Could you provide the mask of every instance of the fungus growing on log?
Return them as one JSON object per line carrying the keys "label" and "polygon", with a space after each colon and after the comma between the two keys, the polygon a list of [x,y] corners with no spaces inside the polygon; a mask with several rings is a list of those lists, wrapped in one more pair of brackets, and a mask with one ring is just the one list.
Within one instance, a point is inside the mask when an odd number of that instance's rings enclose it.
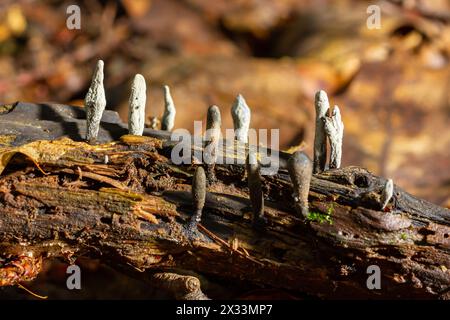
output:
{"label": "fungus growing on log", "polygon": [[391,199],[393,195],[394,187],[393,181],[392,179],[388,179],[382,191],[381,196],[381,209],[384,210],[387,206]]}
{"label": "fungus growing on log", "polygon": [[232,106],[231,111],[234,127],[236,140],[244,143],[248,143],[248,132],[250,124],[251,114],[250,108],[249,108],[245,100],[240,93],[236,98]]}
{"label": "fungus growing on log", "polygon": [[193,232],[197,230],[197,226],[201,219],[202,211],[205,203],[206,195],[206,178],[204,170],[202,167],[198,166],[195,171],[192,182],[192,201],[194,212],[193,216],[192,216],[188,227],[189,231]]}
{"label": "fungus growing on log", "polygon": [[221,131],[221,116],[219,106],[213,105],[208,108],[207,116],[206,133],[206,145],[204,151],[204,160],[207,166],[207,174],[209,182],[214,182],[216,179],[214,170],[216,161],[217,161],[219,142]]}
{"label": "fungus growing on log", "polygon": [[86,117],[86,141],[93,143],[96,141],[99,129],[100,122],[104,111],[106,106],[105,90],[103,85],[104,75],[103,68],[104,70],[104,63],[101,59],[97,63],[93,76],[91,84],[85,98]]}
{"label": "fungus growing on log", "polygon": [[169,86],[165,85],[163,89],[164,89],[164,94],[165,108],[164,113],[162,117],[161,124],[161,129],[167,131],[172,131],[174,127],[176,113],[176,109],[172,98],[170,93],[170,89]]}
{"label": "fungus growing on log", "polygon": [[315,98],[315,104],[316,118],[315,125],[314,148],[314,155],[313,159],[314,163],[313,170],[314,173],[319,173],[325,170],[326,160],[327,156],[326,139],[326,134],[324,126],[324,121],[323,119],[327,116],[329,108],[329,103],[327,95],[325,91],[321,90],[316,93]]}
{"label": "fungus growing on log", "polygon": [[129,105],[128,124],[129,134],[133,135],[137,135],[141,136],[143,133],[145,125],[145,118],[146,96],[146,85],[145,78],[140,74],[136,74],[133,80],[131,90],[131,94],[129,100]]}
{"label": "fungus growing on log", "polygon": [[308,198],[312,173],[312,162],[308,156],[304,152],[297,151],[289,158],[287,163],[288,169],[289,174],[293,185],[293,195],[296,207],[296,211],[300,216],[307,217],[309,208],[308,203]]}
{"label": "fungus growing on log", "polygon": [[264,220],[264,197],[262,189],[262,184],[261,180],[260,167],[255,152],[250,151],[247,157],[246,162],[246,167],[248,183],[249,192],[253,215],[253,220],[252,218],[254,224],[261,224]]}
{"label": "fungus growing on log", "polygon": [[333,115],[330,117],[327,116],[323,118],[325,132],[327,136],[330,143],[330,153],[329,168],[332,169],[340,168],[341,164],[342,152],[343,134],[344,130],[344,125],[341,118],[340,110],[338,106],[334,106]]}

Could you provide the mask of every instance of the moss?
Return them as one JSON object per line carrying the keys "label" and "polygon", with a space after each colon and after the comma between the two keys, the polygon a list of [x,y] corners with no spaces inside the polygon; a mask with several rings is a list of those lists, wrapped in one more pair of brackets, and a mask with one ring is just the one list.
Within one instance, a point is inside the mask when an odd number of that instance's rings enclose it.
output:
{"label": "moss", "polygon": [[334,208],[332,204],[327,210],[328,211],[326,213],[316,212],[309,211],[308,216],[306,217],[308,221],[312,221],[322,223],[327,223],[331,225],[333,224],[332,217],[332,213],[334,212]]}

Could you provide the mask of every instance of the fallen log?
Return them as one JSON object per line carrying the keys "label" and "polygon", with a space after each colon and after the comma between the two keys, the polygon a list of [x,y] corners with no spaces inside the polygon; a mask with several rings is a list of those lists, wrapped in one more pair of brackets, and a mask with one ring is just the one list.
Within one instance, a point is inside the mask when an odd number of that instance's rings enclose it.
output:
{"label": "fallen log", "polygon": [[[260,228],[253,226],[244,165],[215,165],[216,183],[209,185],[201,224],[195,233],[186,232],[193,211],[190,187],[195,165],[174,165],[170,160],[170,151],[174,144],[168,132],[146,129],[143,137],[126,135],[127,129],[115,112],[105,111],[98,137],[99,144],[91,145],[81,141],[85,134],[85,116],[83,108],[52,104],[16,104],[1,107],[0,128],[0,285],[14,285],[38,275],[42,258],[63,257],[71,261],[80,255],[100,258],[105,263],[119,270],[135,274],[155,284],[169,276],[154,277],[162,272],[185,270],[237,283],[242,281],[266,288],[273,288],[325,298],[450,298],[450,210],[417,198],[395,186],[392,200],[385,210],[381,210],[381,195],[387,180],[356,166],[330,170],[312,176],[309,198],[309,213],[306,220],[296,214],[289,176],[283,161],[288,155],[280,151],[281,166],[277,174],[263,177],[266,225]],[[367,287],[368,266],[377,265],[381,271],[381,289],[371,290]],[[195,297],[204,296],[196,291]]]}

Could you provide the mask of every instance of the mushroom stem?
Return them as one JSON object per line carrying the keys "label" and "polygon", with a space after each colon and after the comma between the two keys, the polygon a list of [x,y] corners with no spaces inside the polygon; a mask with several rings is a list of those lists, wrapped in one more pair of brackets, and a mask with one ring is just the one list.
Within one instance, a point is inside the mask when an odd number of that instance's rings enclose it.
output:
{"label": "mushroom stem", "polygon": [[165,84],[164,89],[165,110],[162,117],[161,124],[161,130],[170,131],[174,128],[174,125],[176,113],[176,109],[172,98],[170,92],[170,87],[166,85]]}
{"label": "mushroom stem", "polygon": [[323,118],[325,132],[330,142],[330,157],[329,168],[331,169],[340,168],[341,164],[342,152],[343,134],[344,130],[344,125],[341,119],[340,110],[338,106],[334,106],[334,108],[332,116]]}
{"label": "mushroom stem", "polygon": [[309,207],[308,206],[308,198],[313,167],[312,161],[310,159],[304,152],[297,151],[289,158],[287,164],[290,177],[293,184],[293,195],[296,207],[298,214],[306,218],[308,214]]}
{"label": "mushroom stem", "polygon": [[248,132],[250,124],[251,114],[250,108],[249,108],[245,100],[240,93],[236,98],[232,106],[231,111],[234,127],[236,140],[244,143],[248,143]]}
{"label": "mushroom stem", "polygon": [[319,173],[325,170],[326,159],[327,155],[326,140],[326,136],[323,119],[325,118],[328,112],[329,108],[329,103],[327,95],[322,89],[316,93],[315,98],[316,122],[314,142],[314,166],[313,173]]}
{"label": "mushroom stem", "polygon": [[101,59],[97,63],[93,76],[91,84],[85,98],[85,104],[87,120],[86,129],[86,140],[90,143],[94,143],[96,140],[98,135],[99,127],[103,112],[106,106],[105,90],[103,85],[104,75],[103,68],[104,70],[104,63]]}
{"label": "mushroom stem", "polygon": [[128,124],[129,134],[142,136],[144,130],[145,122],[146,91],[146,85],[145,78],[140,74],[136,74],[133,80],[131,90],[131,94],[129,100],[129,105]]}

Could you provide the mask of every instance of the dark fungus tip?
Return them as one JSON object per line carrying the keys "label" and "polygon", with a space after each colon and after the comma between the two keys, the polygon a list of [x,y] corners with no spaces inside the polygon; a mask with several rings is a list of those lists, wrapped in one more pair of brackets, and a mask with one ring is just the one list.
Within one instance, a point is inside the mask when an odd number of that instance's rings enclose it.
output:
{"label": "dark fungus tip", "polygon": [[207,117],[207,129],[208,129],[221,126],[221,116],[219,107],[215,105],[213,105],[208,108]]}
{"label": "dark fungus tip", "polygon": [[293,182],[295,191],[299,189],[303,188],[303,184],[309,188],[309,182],[311,178],[312,174],[313,163],[309,157],[303,152],[297,151],[288,159],[288,169],[292,182]]}
{"label": "dark fungus tip", "polygon": [[312,168],[312,162],[308,155],[303,152],[299,151],[298,151],[294,153],[293,153],[289,159],[288,161],[288,165],[291,167],[298,167],[296,166],[306,167],[311,166]]}

